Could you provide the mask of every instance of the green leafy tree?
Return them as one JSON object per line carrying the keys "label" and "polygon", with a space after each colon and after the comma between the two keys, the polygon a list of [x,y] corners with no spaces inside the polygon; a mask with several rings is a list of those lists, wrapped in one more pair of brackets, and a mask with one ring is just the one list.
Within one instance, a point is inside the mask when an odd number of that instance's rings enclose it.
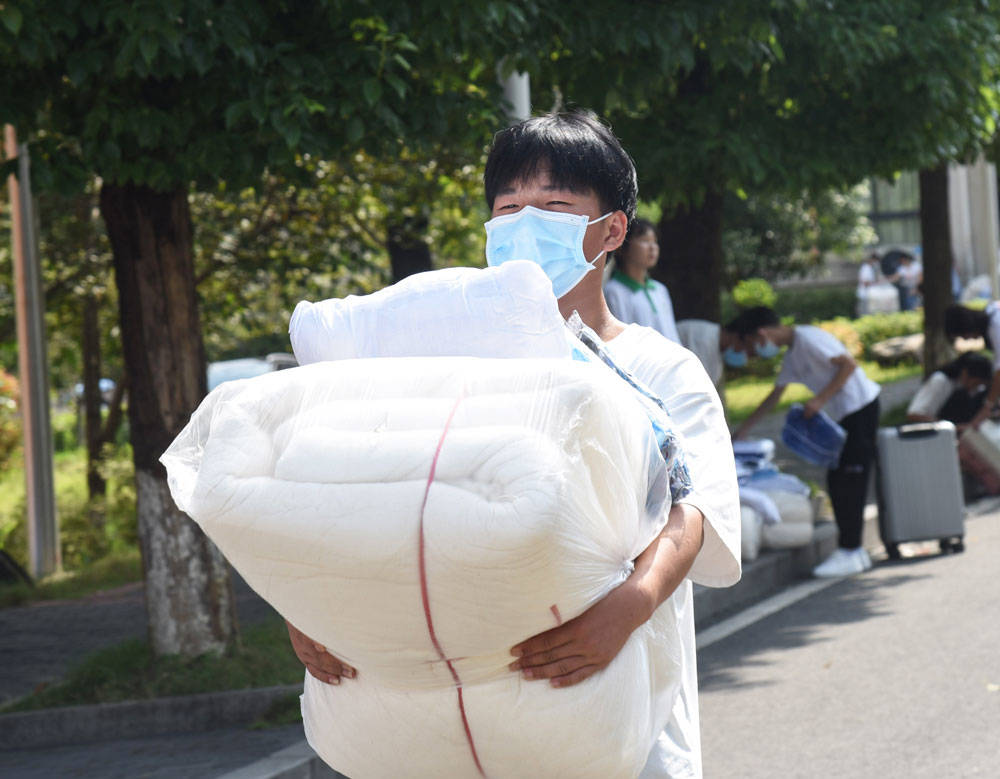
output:
{"label": "green leafy tree", "polygon": [[194,236],[188,193],[191,182],[210,192],[223,180],[233,189],[256,185],[265,170],[293,177],[302,155],[339,161],[360,148],[377,157],[398,156],[400,149],[447,142],[457,148],[481,149],[498,122],[499,103],[494,70],[505,40],[518,40],[535,22],[519,4],[499,2],[320,2],[291,5],[255,0],[107,0],[90,4],[63,0],[27,0],[0,13],[0,60],[6,75],[0,87],[0,120],[11,123],[32,146],[36,188],[59,186],[77,189],[94,174],[102,180],[98,201],[113,255],[126,372],[130,382],[129,414],[151,641],[157,653],[195,654],[225,648],[235,637],[234,606],[225,562],[194,524],[174,507],[158,458],[205,394],[205,358],[195,281]]}
{"label": "green leafy tree", "polygon": [[876,242],[876,235],[867,218],[867,186],[861,185],[845,192],[828,189],[815,193],[805,191],[796,196],[780,194],[765,194],[741,197],[728,192],[724,198],[722,239],[726,287],[742,279],[759,276],[770,280],[795,275],[801,275],[819,266],[829,253],[857,258],[866,246]]}
{"label": "green leafy tree", "polygon": [[610,5],[592,2],[565,21],[549,56],[526,56],[521,64],[537,73],[536,84],[552,86],[552,97],[594,107],[608,117],[637,160],[643,197],[662,201],[660,273],[677,300],[677,315],[718,319],[723,274],[722,228],[725,194],[738,191],[796,193],[849,186],[870,175],[892,176],[898,170],[932,167],[980,145],[992,134],[997,110],[991,97],[996,78],[998,10],[991,0],[959,0],[945,4],[924,0],[847,0],[835,3],[810,3],[788,0],[749,3],[731,2]]}

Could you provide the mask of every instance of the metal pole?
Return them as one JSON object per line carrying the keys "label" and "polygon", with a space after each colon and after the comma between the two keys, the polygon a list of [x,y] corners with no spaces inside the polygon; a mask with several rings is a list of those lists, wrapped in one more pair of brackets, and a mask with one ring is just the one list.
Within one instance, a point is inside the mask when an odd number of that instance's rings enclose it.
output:
{"label": "metal pole", "polygon": [[501,76],[504,98],[510,107],[509,114],[510,121],[515,122],[530,118],[531,114],[530,95],[530,85],[529,74],[522,72],[513,72],[505,77]]}
{"label": "metal pole", "polygon": [[14,128],[8,124],[5,129],[5,151],[8,159],[18,158],[18,176],[9,176],[14,282],[16,293],[16,316],[24,458],[25,463],[30,574],[37,579],[56,571],[61,564],[55,508],[51,430],[49,414],[48,373],[44,319],[44,303],[33,216],[28,149],[25,144],[18,145]]}

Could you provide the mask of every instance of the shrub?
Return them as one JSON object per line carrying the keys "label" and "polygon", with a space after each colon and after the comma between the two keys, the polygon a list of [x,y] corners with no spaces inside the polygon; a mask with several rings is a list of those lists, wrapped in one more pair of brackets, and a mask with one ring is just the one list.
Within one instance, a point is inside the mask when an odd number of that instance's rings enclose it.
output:
{"label": "shrub", "polygon": [[739,282],[735,287],[732,294],[734,302],[741,308],[749,308],[757,306],[766,306],[770,308],[774,307],[776,296],[774,290],[766,280],[758,278],[751,278]]}
{"label": "shrub", "polygon": [[861,317],[853,321],[853,326],[860,338],[863,349],[863,353],[866,358],[871,358],[871,347],[878,342],[894,337],[919,333],[923,331],[923,314],[921,310],[884,314],[872,314]]}
{"label": "shrub", "polygon": [[861,339],[852,322],[842,316],[832,320],[818,323],[819,327],[839,340],[845,347],[851,356],[857,359],[862,357],[864,351]]}
{"label": "shrub", "polygon": [[782,317],[791,316],[796,323],[807,324],[836,319],[840,317],[853,318],[856,308],[856,291],[854,287],[828,287],[811,289],[787,289],[778,291],[774,310]]}
{"label": "shrub", "polygon": [[18,416],[18,403],[19,393],[17,379],[0,369],[0,469],[6,469],[11,461],[14,453],[21,443],[21,427]]}

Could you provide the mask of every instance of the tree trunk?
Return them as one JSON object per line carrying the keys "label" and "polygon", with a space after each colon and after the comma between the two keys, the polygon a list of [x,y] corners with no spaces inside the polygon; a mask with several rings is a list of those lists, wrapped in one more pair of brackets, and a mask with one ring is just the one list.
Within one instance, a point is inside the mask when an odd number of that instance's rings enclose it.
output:
{"label": "tree trunk", "polygon": [[136,481],[140,544],[145,573],[145,593],[151,643],[156,654],[196,655],[225,649],[236,637],[235,603],[226,561],[193,521],[177,509],[169,494],[165,471],[158,458],[181,429],[206,392],[205,360],[194,282],[190,212],[185,190],[163,193],[137,186],[105,184],[101,190],[100,206],[112,248],[118,292],[125,365],[130,381],[128,410]]}
{"label": "tree trunk", "polygon": [[100,389],[101,367],[100,334],[98,316],[98,302],[93,292],[88,291],[83,298],[82,352],[83,364],[83,389],[84,427],[87,456],[87,480],[89,501],[92,503],[106,494],[106,483],[100,472],[102,442],[101,393]]}
{"label": "tree trunk", "polygon": [[681,206],[663,214],[659,224],[660,259],[652,275],[667,286],[672,300],[676,319],[700,318],[719,323],[721,317],[720,294],[723,281],[722,218],[722,194],[710,192],[698,206]]}
{"label": "tree trunk", "polygon": [[400,222],[391,222],[387,228],[387,247],[390,257],[393,284],[410,275],[432,269],[432,260],[429,247],[423,238],[428,228],[428,219],[424,216],[404,217]]}
{"label": "tree trunk", "polygon": [[932,169],[921,170],[919,174],[920,204],[920,215],[923,273],[924,337],[923,365],[925,377],[950,358],[951,349],[944,335],[944,310],[953,301],[952,290],[952,274],[954,263],[950,230],[947,163]]}

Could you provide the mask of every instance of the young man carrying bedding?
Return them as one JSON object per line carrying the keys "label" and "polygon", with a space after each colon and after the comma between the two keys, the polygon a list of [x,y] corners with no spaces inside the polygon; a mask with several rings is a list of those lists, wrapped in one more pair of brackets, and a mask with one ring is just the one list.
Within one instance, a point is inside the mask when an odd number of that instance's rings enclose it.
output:
{"label": "young man carrying bedding", "polygon": [[[740,577],[740,512],[730,437],[716,390],[696,356],[647,327],[621,324],[609,311],[602,290],[602,273],[607,256],[621,245],[636,209],[637,185],[634,165],[613,134],[590,113],[575,112],[535,117],[497,133],[487,162],[484,184],[492,218],[487,224],[487,263],[494,266],[512,258],[537,261],[552,281],[562,315],[567,319],[574,311],[605,342],[613,360],[662,398],[683,441],[694,491],[671,508],[665,530],[636,558],[634,571],[625,582],[578,617],[511,647],[511,668],[527,679],[562,687],[575,685],[609,665],[633,631],[669,600],[681,635],[682,680],[669,723],[651,753],[641,777],[700,777],[701,771],[692,582],[720,587],[733,585]],[[335,685],[357,673],[289,624],[289,632],[296,654],[315,678]]]}

